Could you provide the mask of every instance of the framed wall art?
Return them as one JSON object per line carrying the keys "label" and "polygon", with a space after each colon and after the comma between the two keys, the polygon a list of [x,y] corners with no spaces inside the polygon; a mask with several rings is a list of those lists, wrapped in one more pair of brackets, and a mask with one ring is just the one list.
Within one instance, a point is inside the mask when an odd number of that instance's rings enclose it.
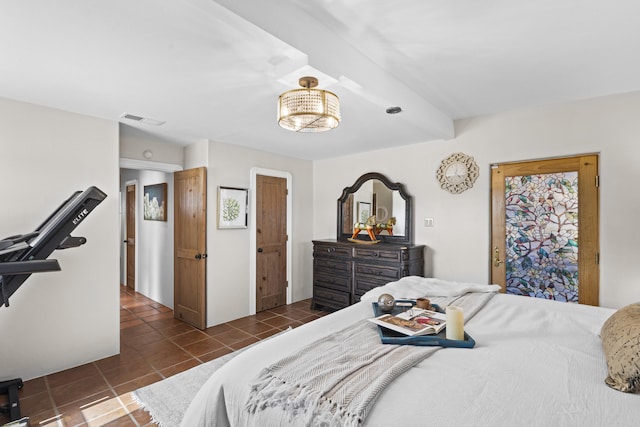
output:
{"label": "framed wall art", "polygon": [[143,204],[144,214],[144,220],[163,221],[167,221],[167,182],[153,185],[144,186],[144,200]]}
{"label": "framed wall art", "polygon": [[220,186],[218,189],[218,208],[217,217],[219,229],[247,228],[248,224],[248,189],[229,187],[224,187]]}
{"label": "framed wall art", "polygon": [[358,212],[357,213],[357,217],[359,222],[362,223],[366,223],[368,218],[372,215],[371,210],[371,203],[367,202],[358,202],[357,207]]}

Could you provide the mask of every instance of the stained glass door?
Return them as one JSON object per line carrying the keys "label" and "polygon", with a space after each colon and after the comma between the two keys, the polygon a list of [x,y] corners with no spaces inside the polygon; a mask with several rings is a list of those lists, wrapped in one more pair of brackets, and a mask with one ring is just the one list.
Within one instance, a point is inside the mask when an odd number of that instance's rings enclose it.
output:
{"label": "stained glass door", "polygon": [[598,211],[597,156],[582,156],[559,159],[498,165],[492,166],[492,241],[491,262],[492,282],[501,284],[505,293],[562,301],[598,305]]}

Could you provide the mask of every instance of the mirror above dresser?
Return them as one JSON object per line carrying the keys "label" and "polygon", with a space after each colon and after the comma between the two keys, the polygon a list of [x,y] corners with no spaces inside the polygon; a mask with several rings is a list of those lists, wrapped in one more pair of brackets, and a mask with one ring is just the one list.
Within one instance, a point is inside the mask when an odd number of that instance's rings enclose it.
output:
{"label": "mirror above dresser", "polygon": [[[424,276],[424,245],[413,245],[412,197],[406,192],[404,185],[390,181],[387,177],[379,173],[372,172],[361,175],[351,187],[346,187],[338,200],[337,219],[337,240],[313,240],[313,294],[312,307],[333,310],[344,308],[359,301],[361,296],[369,290],[409,275]],[[376,226],[373,239],[368,233],[364,224],[368,221]]]}
{"label": "mirror above dresser", "polygon": [[354,235],[357,224],[365,225],[368,220],[376,225],[375,236],[380,242],[412,245],[413,241],[412,197],[407,193],[403,184],[391,181],[385,175],[375,172],[370,172],[359,177],[352,186],[345,188],[337,202],[337,241],[347,241],[353,239],[365,242],[371,240],[364,226],[358,234]]}

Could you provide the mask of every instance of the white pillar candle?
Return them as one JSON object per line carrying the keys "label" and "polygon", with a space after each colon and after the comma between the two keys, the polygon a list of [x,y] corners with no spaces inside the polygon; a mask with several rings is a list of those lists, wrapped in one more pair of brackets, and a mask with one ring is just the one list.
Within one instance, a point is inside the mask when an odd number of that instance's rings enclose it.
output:
{"label": "white pillar candle", "polygon": [[446,306],[446,338],[453,340],[464,340],[464,320],[463,311],[461,308],[453,306]]}

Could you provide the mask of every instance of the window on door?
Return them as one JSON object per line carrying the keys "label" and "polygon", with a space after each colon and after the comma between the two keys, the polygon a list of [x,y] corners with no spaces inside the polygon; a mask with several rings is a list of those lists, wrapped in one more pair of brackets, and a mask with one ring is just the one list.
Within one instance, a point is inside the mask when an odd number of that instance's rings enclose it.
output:
{"label": "window on door", "polygon": [[590,155],[556,159],[496,165],[492,166],[492,248],[491,259],[492,282],[501,284],[505,293],[562,301],[598,305],[599,286],[597,155]]}

